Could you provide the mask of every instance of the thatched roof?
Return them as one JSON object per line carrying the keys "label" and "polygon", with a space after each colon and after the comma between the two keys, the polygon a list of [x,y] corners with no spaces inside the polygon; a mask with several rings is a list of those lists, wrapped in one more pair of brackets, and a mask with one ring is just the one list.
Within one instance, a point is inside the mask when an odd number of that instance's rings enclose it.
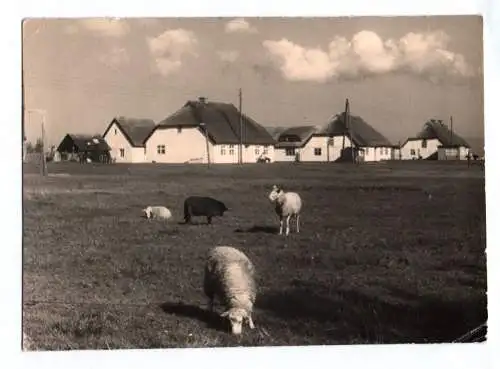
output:
{"label": "thatched roof", "polygon": [[[200,123],[204,123],[210,140],[216,144],[240,144],[240,115],[238,109],[232,104],[217,102],[187,101],[184,106],[171,115],[160,122],[155,129],[164,129],[178,127],[200,127]],[[243,125],[242,140],[244,144],[252,144],[271,145],[276,142],[265,128],[243,113]]]}
{"label": "thatched roof", "polygon": [[344,121],[344,112],[333,116],[327,124],[318,132],[314,135],[321,136],[340,136],[345,135],[350,136],[351,133],[355,145],[361,147],[387,147],[394,146],[388,139],[363,120],[361,117],[350,114],[350,132]]}
{"label": "thatched roof", "polygon": [[104,137],[114,123],[117,125],[131,145],[131,146],[136,147],[144,147],[145,140],[151,132],[155,127],[155,122],[151,119],[136,118],[132,118],[122,116],[114,118],[108,126],[103,135]]}
{"label": "thatched roof", "polygon": [[264,127],[273,138],[275,140],[277,140],[280,134],[284,131],[288,129],[287,127],[269,126],[268,127]]}
{"label": "thatched roof", "polygon": [[446,124],[445,124],[440,120],[431,119],[425,123],[423,129],[414,137],[409,139],[417,140],[424,139],[437,139],[441,142],[442,146],[461,146],[469,148],[469,144],[461,137],[454,132],[452,135],[451,131]]}
{"label": "thatched roof", "polygon": [[92,151],[110,151],[111,149],[104,139],[99,135],[73,134],[67,134],[63,139],[59,145],[56,151],[63,152],[70,152],[77,151],[75,152]]}
{"label": "thatched roof", "polygon": [[298,126],[296,127],[291,127],[281,132],[277,138],[276,148],[294,148],[301,147],[306,144],[312,135],[318,131],[317,126]]}

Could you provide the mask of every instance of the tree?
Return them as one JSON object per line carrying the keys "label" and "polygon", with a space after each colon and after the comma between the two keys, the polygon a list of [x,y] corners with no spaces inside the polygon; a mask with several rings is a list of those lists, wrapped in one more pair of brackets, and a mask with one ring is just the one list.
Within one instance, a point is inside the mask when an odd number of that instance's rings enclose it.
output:
{"label": "tree", "polygon": [[26,143],[26,152],[29,153],[33,153],[34,151],[34,147],[32,143],[28,141]]}
{"label": "tree", "polygon": [[43,149],[43,142],[41,138],[38,138],[34,147],[34,152],[38,153],[42,153]]}

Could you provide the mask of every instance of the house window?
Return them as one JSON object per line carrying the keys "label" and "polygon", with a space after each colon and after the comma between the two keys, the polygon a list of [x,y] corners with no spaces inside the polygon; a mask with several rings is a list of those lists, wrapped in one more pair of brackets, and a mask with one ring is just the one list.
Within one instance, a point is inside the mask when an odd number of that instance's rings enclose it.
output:
{"label": "house window", "polygon": [[415,155],[415,151],[416,150],[412,149],[411,148],[410,153],[413,157]]}
{"label": "house window", "polygon": [[229,145],[229,155],[234,155],[234,145]]}
{"label": "house window", "polygon": [[333,147],[334,145],[334,140],[333,138],[329,138],[327,143],[328,145]]}
{"label": "house window", "polygon": [[120,148],[120,157],[122,157],[122,159],[125,155],[125,150],[122,148]]}
{"label": "house window", "polygon": [[380,154],[382,157],[383,153],[383,148],[382,147],[380,148],[379,149]]}
{"label": "house window", "polygon": [[182,133],[182,127],[177,127],[177,132],[178,134]]}
{"label": "house window", "polygon": [[221,155],[225,155],[226,153],[226,147],[225,145],[221,145],[220,152]]}
{"label": "house window", "polygon": [[269,151],[268,146],[265,146],[263,150],[263,154],[266,155],[268,154],[268,149]]}
{"label": "house window", "polygon": [[260,149],[261,148],[257,147],[255,149],[255,155],[259,155],[260,153]]}
{"label": "house window", "polygon": [[287,148],[285,151],[286,156],[295,156],[295,148]]}
{"label": "house window", "polygon": [[427,148],[427,141],[425,138],[423,141],[422,139],[421,147],[423,148]]}
{"label": "house window", "polygon": [[322,152],[321,148],[314,148],[314,155],[317,156],[321,156]]}
{"label": "house window", "polygon": [[370,148],[366,148],[366,155],[370,155]]}
{"label": "house window", "polygon": [[144,149],[144,155],[146,155],[147,151],[145,146]]}
{"label": "house window", "polygon": [[385,155],[389,155],[389,149],[387,148],[385,148]]}
{"label": "house window", "polygon": [[165,154],[165,145],[158,145],[157,148],[157,153],[160,154]]}
{"label": "house window", "polygon": [[117,129],[115,127],[114,132],[115,136],[117,133]]}

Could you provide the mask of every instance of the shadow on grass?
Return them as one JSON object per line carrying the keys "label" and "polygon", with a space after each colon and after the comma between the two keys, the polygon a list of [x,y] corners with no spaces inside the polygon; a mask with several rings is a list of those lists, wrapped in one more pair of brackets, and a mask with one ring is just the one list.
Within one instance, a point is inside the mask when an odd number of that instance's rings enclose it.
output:
{"label": "shadow on grass", "polygon": [[289,328],[299,334],[308,335],[312,332],[323,337],[324,341],[340,344],[371,343],[443,343],[452,341],[483,323],[487,320],[487,311],[486,296],[473,296],[460,300],[442,300],[437,296],[426,296],[418,297],[410,294],[397,296],[397,292],[386,294],[381,298],[366,295],[358,292],[336,289],[299,282],[298,286],[262,294],[257,300],[256,308],[265,311],[286,322]]}
{"label": "shadow on grass", "polygon": [[209,310],[203,309],[195,305],[185,304],[181,302],[165,302],[160,305],[160,307],[165,313],[187,318],[196,319],[206,324],[208,328],[214,329],[221,332],[228,332],[228,327],[225,323],[225,320],[220,317],[220,315],[215,312],[210,312]]}
{"label": "shadow on grass", "polygon": [[265,226],[255,225],[247,229],[238,228],[234,231],[237,233],[265,233],[274,234],[279,232],[279,228],[278,227],[270,226]]}

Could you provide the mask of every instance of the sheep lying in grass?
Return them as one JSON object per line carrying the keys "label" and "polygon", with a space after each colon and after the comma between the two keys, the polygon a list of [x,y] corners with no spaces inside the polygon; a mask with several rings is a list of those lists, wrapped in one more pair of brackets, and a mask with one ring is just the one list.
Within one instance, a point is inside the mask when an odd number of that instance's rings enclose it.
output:
{"label": "sheep lying in grass", "polygon": [[204,283],[204,292],[208,298],[210,311],[214,311],[214,300],[215,296],[225,307],[225,310],[220,317],[227,317],[231,325],[232,334],[238,335],[241,334],[244,321],[248,322],[250,329],[255,328],[252,318],[253,305],[255,304],[257,290],[257,286],[255,280],[255,270],[254,266],[247,256],[242,252],[232,247],[226,246],[218,246],[209,251],[205,266]]}
{"label": "sheep lying in grass", "polygon": [[270,201],[275,204],[275,210],[280,220],[280,229],[279,234],[282,235],[283,233],[283,225],[285,217],[286,219],[286,230],[285,235],[288,235],[290,231],[290,227],[289,223],[292,216],[295,216],[296,220],[296,229],[298,234],[300,232],[299,221],[300,217],[300,213],[302,206],[302,201],[300,197],[297,193],[293,192],[285,192],[281,186],[274,185],[272,190],[269,196]]}
{"label": "sheep lying in grass", "polygon": [[155,219],[163,219],[168,221],[168,220],[172,218],[172,214],[171,211],[167,208],[163,206],[149,206],[145,208],[144,207],[143,211],[148,219],[152,218]]}

